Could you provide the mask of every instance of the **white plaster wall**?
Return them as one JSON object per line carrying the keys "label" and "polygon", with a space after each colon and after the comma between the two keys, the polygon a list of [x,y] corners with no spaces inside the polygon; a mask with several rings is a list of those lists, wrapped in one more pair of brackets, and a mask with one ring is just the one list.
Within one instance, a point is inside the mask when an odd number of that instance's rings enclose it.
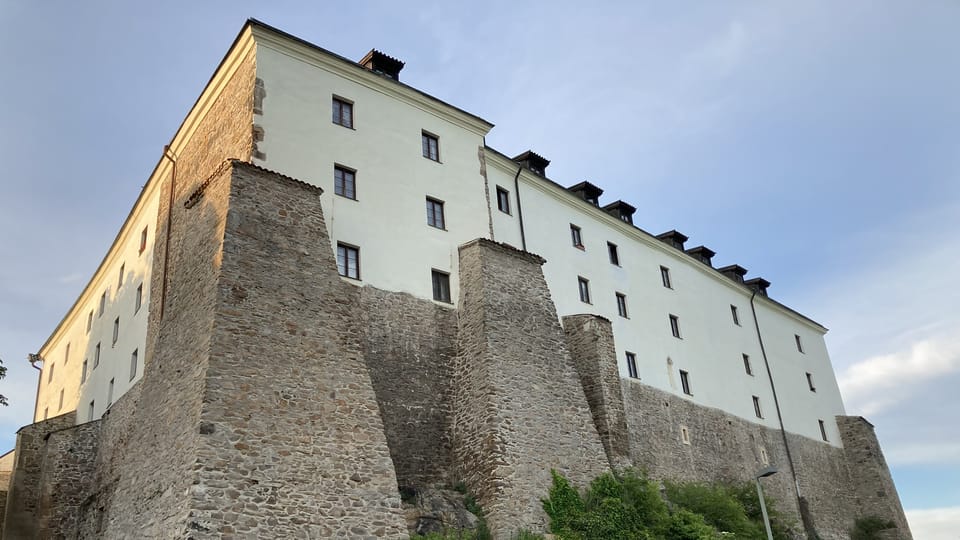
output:
{"label": "white plaster wall", "polygon": [[[133,217],[122,231],[118,242],[108,254],[105,261],[63,323],[40,352],[44,360],[35,415],[35,422],[77,409],[77,422],[81,423],[100,418],[108,406],[109,380],[114,379],[113,403],[142,376],[149,301],[149,289],[152,264],[155,225],[157,220],[159,189],[147,194]],[[130,356],[135,349],[139,350],[137,375],[130,380]],[[136,288],[143,283],[142,303],[140,309],[134,313]],[[113,323],[119,316],[120,328],[117,342],[112,344]],[[99,342],[102,346],[98,368],[93,368],[95,346]],[[147,227],[147,243],[143,252],[139,250],[141,233]],[[102,293],[107,293],[104,314],[97,316]],[[87,380],[81,384],[81,373],[85,358],[87,363]],[[88,314],[92,311],[94,315],[90,332],[86,331]],[[95,402],[93,418],[88,414],[90,400]],[[118,287],[121,264],[124,268],[123,284]],[[59,401],[61,388],[64,392],[63,405]],[[65,356],[68,342],[70,353]]]}
{"label": "white plaster wall", "polygon": [[[267,156],[256,164],[324,188],[321,202],[334,251],[339,241],[360,247],[360,281],[388,290],[407,292],[422,298],[432,298],[431,268],[450,273],[452,291],[457,291],[458,245],[478,237],[489,237],[489,221],[483,178],[480,173],[478,153],[483,144],[483,134],[469,131],[436,114],[400,101],[389,94],[392,81],[375,81],[370,85],[350,80],[258,43],[256,76],[264,82],[263,114],[253,119],[264,130],[264,139],[257,147]],[[334,195],[334,164],[356,169],[356,201]],[[333,94],[354,102],[354,130],[332,123],[331,112]],[[427,225],[425,205],[426,196],[444,201],[446,231]],[[423,157],[421,149],[422,129],[439,137],[440,163]]]}

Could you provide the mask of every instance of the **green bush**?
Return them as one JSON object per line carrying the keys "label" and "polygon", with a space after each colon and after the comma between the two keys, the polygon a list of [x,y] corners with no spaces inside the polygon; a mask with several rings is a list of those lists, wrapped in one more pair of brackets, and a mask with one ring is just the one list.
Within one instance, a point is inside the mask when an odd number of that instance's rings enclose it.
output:
{"label": "green bush", "polygon": [[877,533],[881,531],[897,527],[892,521],[882,519],[875,516],[859,517],[855,522],[854,528],[850,532],[850,536],[851,540],[877,540],[881,537]]}
{"label": "green bush", "polygon": [[665,540],[714,540],[721,537],[717,530],[709,525],[705,522],[703,516],[684,509],[680,509],[672,514],[664,536]]}

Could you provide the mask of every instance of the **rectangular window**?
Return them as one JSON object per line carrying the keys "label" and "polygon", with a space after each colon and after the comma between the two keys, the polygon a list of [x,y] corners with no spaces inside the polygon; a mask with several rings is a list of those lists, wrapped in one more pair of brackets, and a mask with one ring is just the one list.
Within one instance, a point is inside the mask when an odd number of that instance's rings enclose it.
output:
{"label": "rectangular window", "polygon": [[349,199],[356,200],[356,196],[355,175],[356,171],[339,166],[335,166],[335,194]]}
{"label": "rectangular window", "polygon": [[125,263],[121,265],[118,278],[118,282],[117,286],[118,290],[122,286],[124,279],[125,267]]}
{"label": "rectangular window", "polygon": [[743,362],[744,367],[746,374],[753,376],[753,372],[749,356],[746,354],[742,354]]}
{"label": "rectangular window", "polygon": [[101,296],[99,303],[98,310],[98,317],[102,316],[105,310],[106,295],[105,291]]}
{"label": "rectangular window", "polygon": [[827,432],[826,434],[825,424],[823,420],[818,420],[819,427],[821,434],[822,440],[824,441],[828,441]]}
{"label": "rectangular window", "polygon": [[65,350],[64,358],[64,362],[65,366],[67,364],[69,360],[70,350],[71,344],[67,343]]}
{"label": "rectangular window", "polygon": [[64,398],[64,389],[61,389],[59,395],[58,412],[62,410]]}
{"label": "rectangular window", "polygon": [[678,372],[680,373],[681,383],[684,394],[692,395],[690,384],[689,375],[687,371],[681,370]]}
{"label": "rectangular window", "polygon": [[134,313],[136,314],[142,306],[143,286],[142,282],[137,288],[135,298],[135,309]]}
{"label": "rectangular window", "polygon": [[138,351],[136,348],[131,355],[130,366],[130,373],[129,380],[133,381],[138,371]]}
{"label": "rectangular window", "polygon": [[48,385],[52,380],[54,372],[55,363],[51,363],[49,367],[48,374]]}
{"label": "rectangular window", "polygon": [[739,318],[738,311],[737,307],[734,305],[730,305],[730,308],[732,317],[734,324],[738,325],[739,327],[741,324]]}
{"label": "rectangular window", "polygon": [[93,421],[94,419],[95,404],[95,400],[91,400],[88,407],[88,421]]}
{"label": "rectangular window", "polygon": [[671,314],[669,317],[672,335],[677,338],[681,338],[679,326],[679,317]]}
{"label": "rectangular window", "polygon": [[509,192],[498,185],[496,189],[497,195],[497,204],[499,210],[505,213],[510,214]]}
{"label": "rectangular window", "polygon": [[93,320],[94,315],[94,311],[92,310],[91,310],[88,315],[86,327],[86,333],[88,333],[91,331]]}
{"label": "rectangular window", "polygon": [[760,401],[758,396],[752,396],[753,404],[755,412],[756,417],[759,418],[763,418],[762,411],[761,413]]}
{"label": "rectangular window", "polygon": [[808,372],[806,374],[806,378],[808,385],[809,390],[812,392],[816,392],[816,389],[812,378],[812,374]]}
{"label": "rectangular window", "polygon": [[610,242],[607,242],[610,263],[615,265],[620,266],[620,262],[618,250],[618,246]]}
{"label": "rectangular window", "polygon": [[422,135],[422,151],[423,157],[430,159],[434,161],[439,161],[438,137],[423,130]]}
{"label": "rectangular window", "polygon": [[441,229],[445,229],[444,212],[444,202],[428,197],[426,199],[426,204],[427,222],[430,226]]}
{"label": "rectangular window", "polygon": [[804,353],[804,350],[802,345],[801,338],[799,335],[795,335],[795,341],[797,349],[799,352]]}
{"label": "rectangular window", "polygon": [[585,249],[582,241],[582,235],[580,227],[572,224],[570,226],[572,245],[580,249]]}
{"label": "rectangular window", "polygon": [[114,383],[115,379],[112,378],[109,382],[108,391],[107,404],[108,409],[112,403],[112,399],[114,390]]}
{"label": "rectangular window", "polygon": [[628,316],[627,311],[626,298],[624,294],[618,292],[616,295],[617,304],[618,312],[621,317],[627,318]]}
{"label": "rectangular window", "polygon": [[119,317],[115,319],[113,327],[112,345],[115,345],[118,339],[120,322]]}
{"label": "rectangular window", "polygon": [[449,274],[436,270],[431,271],[433,294],[433,299],[440,302],[451,303],[451,298],[449,278]]}
{"label": "rectangular window", "polygon": [[43,420],[47,420],[48,416],[48,412],[49,408],[47,407],[45,407],[44,411]]}
{"label": "rectangular window", "polygon": [[579,290],[580,300],[585,303],[591,303],[590,301],[589,280],[582,277],[578,277],[578,284]]}
{"label": "rectangular window", "polygon": [[85,382],[87,377],[87,374],[88,360],[86,359],[85,358],[82,364],[81,377],[81,384]]}
{"label": "rectangular window", "polygon": [[638,372],[636,362],[636,357],[635,353],[630,352],[626,352],[626,358],[629,377],[639,379]]}
{"label": "rectangular window", "polygon": [[670,273],[670,269],[660,265],[660,269],[663,286],[667,288],[672,288],[671,278]]}
{"label": "rectangular window", "polygon": [[95,347],[94,356],[94,360],[92,369],[96,369],[97,368],[99,364],[101,347],[101,343],[98,342]]}
{"label": "rectangular window", "polygon": [[144,227],[144,229],[142,230],[140,238],[139,253],[143,253],[145,250],[147,245],[148,227]]}
{"label": "rectangular window", "polygon": [[354,279],[360,279],[359,266],[359,248],[338,242],[337,253],[338,272],[342,276]]}
{"label": "rectangular window", "polygon": [[353,103],[338,97],[332,97],[332,119],[333,123],[344,127],[351,128],[353,127]]}

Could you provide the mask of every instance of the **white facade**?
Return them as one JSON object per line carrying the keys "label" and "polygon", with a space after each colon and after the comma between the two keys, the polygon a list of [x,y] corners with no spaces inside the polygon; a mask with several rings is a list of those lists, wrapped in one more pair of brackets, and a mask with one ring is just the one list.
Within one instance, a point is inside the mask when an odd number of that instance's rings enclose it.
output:
{"label": "white facade", "polygon": [[[764,355],[769,363],[786,431],[821,440],[820,419],[830,444],[840,445],[834,415],[845,414],[823,338],[826,329],[736,282],[703,263],[614,216],[485,146],[484,139],[492,124],[363,67],[254,23],[247,31],[256,45],[256,75],[265,95],[252,121],[262,133],[254,163],[323,188],[322,205],[334,252],[341,243],[359,251],[359,278],[346,281],[434,300],[431,270],[449,273],[452,305],[458,298],[458,246],[479,236],[522,247],[545,258],[544,273],[559,314],[595,313],[612,321],[621,376],[630,380],[626,352],[636,354],[638,384],[646,384],[774,429],[780,426]],[[134,245],[143,223],[156,223],[156,197],[163,174],[158,168],[107,259],[77,304],[41,351],[46,366],[59,364],[67,342],[71,343],[70,359],[49,383],[41,382],[36,419],[66,411],[57,408],[59,387],[71,394],[81,422],[89,420],[88,403],[95,401],[93,418],[98,418],[106,406],[111,378],[114,401],[137,379],[129,379],[129,355],[144,343],[151,249],[141,256]],[[355,171],[355,199],[335,194],[334,167]],[[100,366],[80,385],[80,365],[98,341],[102,344]],[[108,300],[105,314],[95,318],[89,336],[85,331],[85,317],[105,290]],[[333,100],[352,105],[350,127],[332,121]],[[443,228],[428,225],[426,199],[443,203]],[[421,144],[424,132],[438,140],[439,160],[424,157]],[[144,282],[143,307],[134,315],[131,291]],[[577,278],[589,281],[590,303],[581,301]],[[509,213],[498,210],[498,187],[508,192]],[[112,324],[120,316],[121,334],[116,346],[112,346]],[[580,228],[582,249],[572,245],[570,225]],[[607,242],[616,244],[620,264],[611,263]],[[616,294],[625,297],[627,317],[620,316]],[[662,285],[661,266],[670,269],[670,288]],[[121,264],[131,275],[116,289]],[[670,315],[676,316],[681,337],[673,337]],[[684,392],[680,371],[687,373],[689,395]],[[241,55],[244,41],[239,40],[231,56]],[[743,355],[748,355],[752,374],[747,374]],[[730,306],[737,308],[739,324],[734,322]],[[203,98],[184,124],[195,118]],[[803,352],[797,350],[795,336],[800,336]],[[756,414],[753,396],[759,403],[761,417]],[[756,326],[750,299],[756,307]]]}

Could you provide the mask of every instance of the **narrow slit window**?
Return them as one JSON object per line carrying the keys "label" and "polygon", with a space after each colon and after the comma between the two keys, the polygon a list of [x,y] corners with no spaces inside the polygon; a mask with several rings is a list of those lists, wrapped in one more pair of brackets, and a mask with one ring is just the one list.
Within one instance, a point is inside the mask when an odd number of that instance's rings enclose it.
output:
{"label": "narrow slit window", "polygon": [[112,345],[115,345],[118,339],[119,335],[120,320],[119,317],[115,319],[113,327]]}
{"label": "narrow slit window", "polygon": [[609,259],[611,264],[618,266],[620,266],[620,259],[618,251],[618,246],[610,242],[607,242]]}
{"label": "narrow slit window", "polygon": [[582,277],[578,277],[578,282],[579,294],[581,302],[587,303],[587,304],[591,303],[590,299],[589,280]]}
{"label": "narrow slit window", "polygon": [[620,292],[616,293],[616,298],[619,317],[628,318],[626,299],[626,296]]}
{"label": "narrow slit window", "polygon": [[738,325],[739,326],[741,325],[738,312],[738,308],[734,305],[730,305],[731,314],[734,324]]}
{"label": "narrow slit window", "polygon": [[84,359],[81,370],[81,384],[85,382],[87,377],[87,373],[88,361],[87,359]]}
{"label": "narrow slit window", "polygon": [[806,378],[808,385],[809,390],[812,392],[816,392],[816,388],[811,373],[807,372],[806,374]]}
{"label": "narrow slit window", "polygon": [[95,347],[94,356],[94,360],[92,369],[96,369],[99,366],[101,347],[101,343],[98,342]]}
{"label": "narrow slit window", "polygon": [[105,310],[106,298],[106,292],[104,292],[101,296],[99,301],[98,310],[98,317],[102,316]]}
{"label": "narrow slit window", "polygon": [[148,227],[144,227],[144,228],[141,232],[140,239],[139,250],[138,252],[142,254],[145,250],[147,245]]}
{"label": "narrow slit window", "polygon": [[752,376],[754,375],[751,364],[749,355],[745,354],[742,354],[743,363],[746,374]]}
{"label": "narrow slit window", "polygon": [[61,389],[59,394],[58,411],[59,413],[62,409],[64,400],[64,389]]}
{"label": "narrow slit window", "polygon": [[136,314],[140,309],[142,305],[143,289],[143,284],[141,283],[137,288],[135,296],[135,306],[134,313]]}
{"label": "narrow slit window", "polygon": [[138,371],[138,361],[139,363],[138,354],[138,349],[136,349],[131,353],[130,366],[130,371],[129,380],[133,380],[136,376]]}
{"label": "narrow slit window", "polygon": [[51,363],[49,367],[48,374],[48,384],[52,381],[53,375],[54,373],[55,363]]}
{"label": "narrow slit window", "polygon": [[828,438],[824,421],[821,418],[818,422],[822,440],[828,442]]}
{"label": "narrow slit window", "polygon": [[88,421],[93,421],[94,419],[95,407],[95,400],[91,400],[88,407]]}
{"label": "narrow slit window", "polygon": [[689,372],[682,370],[679,371],[680,375],[683,393],[688,395],[692,395],[690,381]]}
{"label": "narrow slit window", "polygon": [[111,378],[109,382],[108,391],[107,404],[108,409],[112,403],[113,396],[115,383],[115,379]]}
{"label": "narrow slit window", "polygon": [[629,351],[625,353],[627,362],[628,374],[630,378],[639,379],[638,372],[636,361],[636,354]]}
{"label": "narrow slit window", "polygon": [[572,245],[577,248],[584,249],[582,238],[582,233],[581,228],[575,225],[571,224],[570,229]]}
{"label": "narrow slit window", "polygon": [[90,332],[92,327],[94,315],[94,312],[95,311],[91,310],[88,315],[86,327],[86,334]]}
{"label": "narrow slit window", "polygon": [[805,352],[802,343],[801,338],[799,335],[795,335],[795,341],[798,352],[803,353]]}
{"label": "narrow slit window", "polygon": [[122,287],[124,280],[125,268],[125,264],[121,264],[118,277],[118,282],[117,286],[118,290]]}
{"label": "narrow slit window", "polygon": [[679,325],[679,320],[678,316],[670,314],[669,318],[671,330],[673,337],[680,339],[681,335]]}
{"label": "narrow slit window", "polygon": [[660,270],[663,286],[666,288],[672,289],[672,284],[670,272],[670,269],[664,266],[660,266]]}
{"label": "narrow slit window", "polygon": [[758,396],[752,396],[753,403],[755,414],[757,418],[763,418],[760,404],[760,400]]}

